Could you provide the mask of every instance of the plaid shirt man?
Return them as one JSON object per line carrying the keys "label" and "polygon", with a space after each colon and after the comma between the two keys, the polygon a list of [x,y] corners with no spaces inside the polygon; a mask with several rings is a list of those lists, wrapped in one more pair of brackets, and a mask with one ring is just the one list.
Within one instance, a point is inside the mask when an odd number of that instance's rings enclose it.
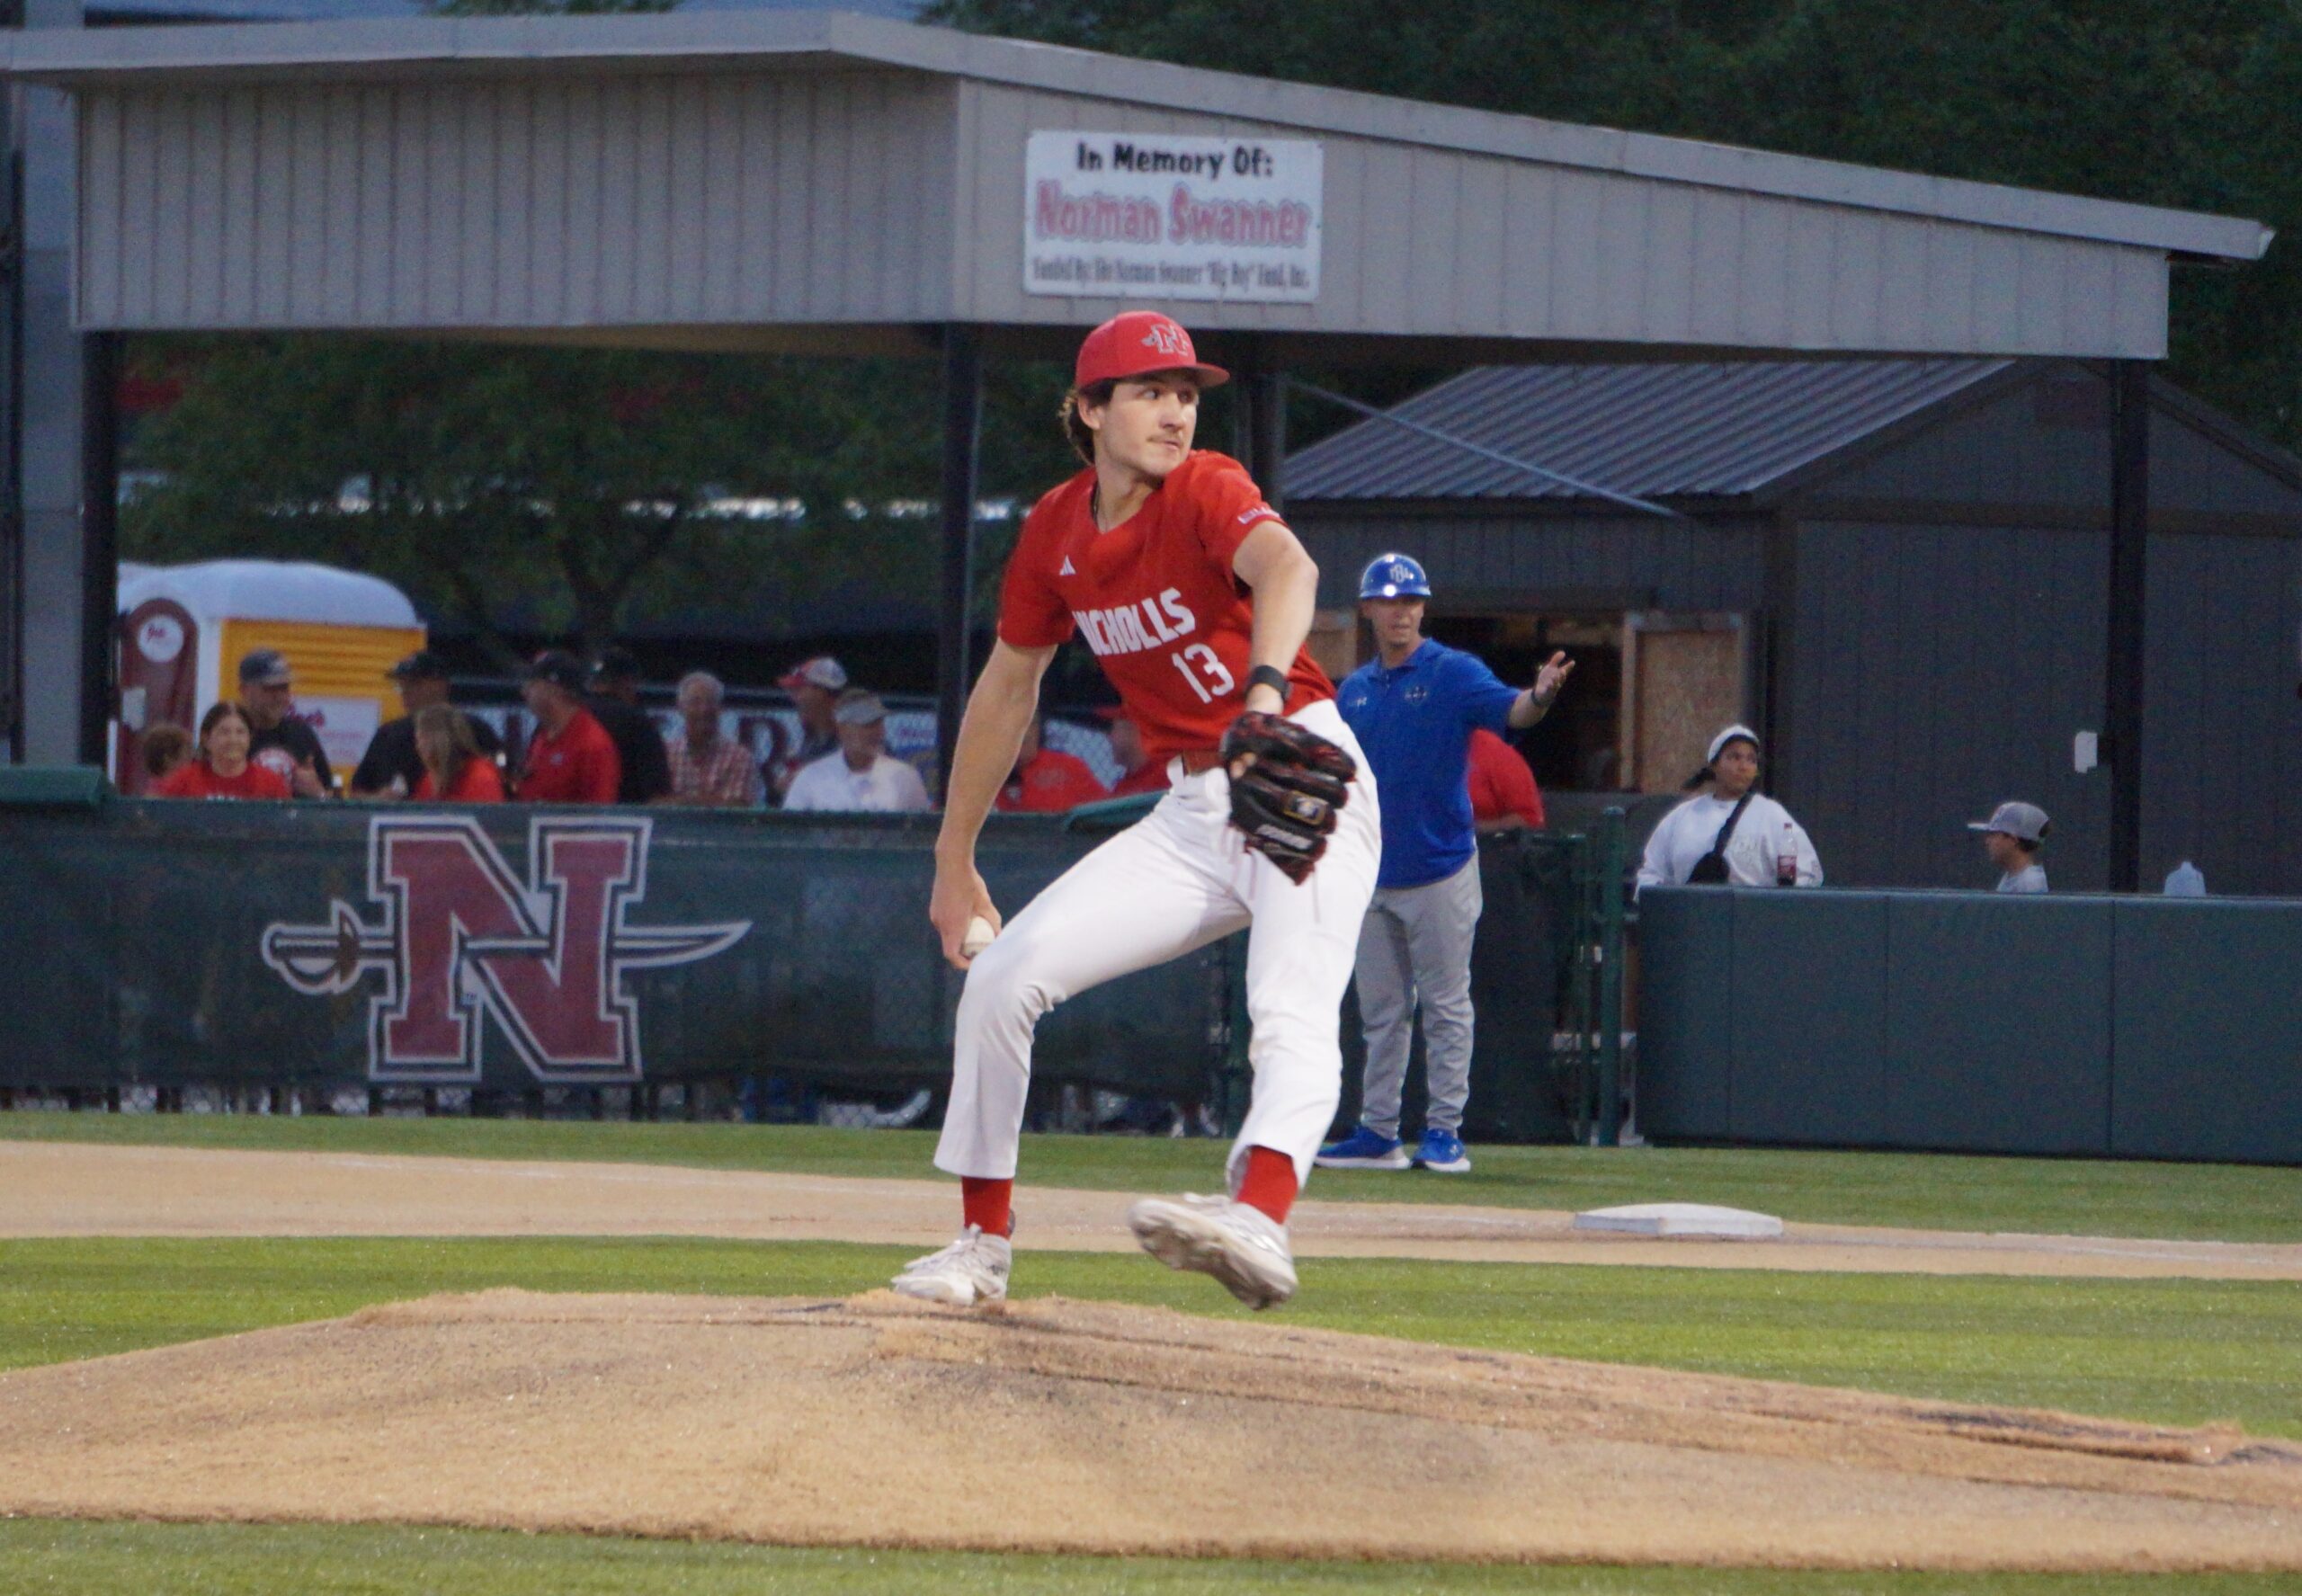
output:
{"label": "plaid shirt man", "polygon": [[756,807],[763,799],[763,787],[758,768],[745,745],[722,736],[715,737],[708,748],[695,752],[683,732],[671,739],[667,748],[674,798],[691,803]]}

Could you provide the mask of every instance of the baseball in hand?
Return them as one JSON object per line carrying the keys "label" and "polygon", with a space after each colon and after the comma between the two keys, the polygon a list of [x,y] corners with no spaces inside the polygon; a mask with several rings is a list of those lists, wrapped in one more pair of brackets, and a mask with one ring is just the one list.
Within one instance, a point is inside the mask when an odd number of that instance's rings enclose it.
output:
{"label": "baseball in hand", "polygon": [[980,954],[995,937],[996,932],[988,921],[979,915],[971,918],[962,941],[960,950],[963,956],[970,960]]}

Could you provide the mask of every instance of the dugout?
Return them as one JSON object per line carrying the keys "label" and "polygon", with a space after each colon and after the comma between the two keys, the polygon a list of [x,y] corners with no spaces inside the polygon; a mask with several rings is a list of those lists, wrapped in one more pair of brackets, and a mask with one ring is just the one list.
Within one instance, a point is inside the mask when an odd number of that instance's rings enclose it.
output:
{"label": "dugout", "polygon": [[[2147,361],[2163,357],[2173,265],[2258,259],[2270,237],[2260,223],[1911,174],[1111,58],[824,11],[22,31],[7,40],[0,67],[24,93],[27,394],[50,408],[22,486],[26,585],[87,602],[13,610],[46,629],[30,638],[10,742],[18,759],[100,753],[109,669],[86,631],[111,624],[111,395],[119,335],[138,331],[340,330],[728,350],[908,352],[941,361],[943,396],[941,719],[951,728],[966,682],[976,422],[985,359],[1068,355],[1081,330],[1130,302],[1175,310],[1248,388],[1238,451],[1267,480],[1283,453],[1281,379],[1296,364],[1883,356],[2081,358],[2106,362],[2119,396],[2116,437],[2104,723],[2122,750],[2111,826],[2130,874],[2138,787]],[[78,402],[77,448],[52,412]],[[67,298],[75,339],[56,337]]]}
{"label": "dugout", "polygon": [[[2044,858],[2057,889],[2102,890],[2112,872],[2110,773],[2074,768],[2074,735],[2104,730],[2102,690],[2111,625],[2110,379],[2096,362],[1968,360],[1494,367],[1467,372],[1396,406],[1396,421],[1367,420],[1292,457],[1285,477],[1291,518],[1323,565],[1323,603],[1347,614],[1357,571],[1379,551],[1405,548],[1431,569],[1436,634],[1478,648],[1520,680],[1555,646],[1576,654],[1575,694],[1526,746],[1548,792],[1674,793],[1718,726],[1744,719],[1768,737],[1768,785],[1812,832],[1834,886],[1986,887],[1993,879],[1964,824],[2013,797],[2039,803],[2055,821]],[[2188,858],[2217,894],[2302,895],[2302,462],[2160,379],[2150,383],[2148,568],[2139,862],[2146,888]],[[1660,501],[1684,519],[1643,515],[1512,466],[1501,455]]]}

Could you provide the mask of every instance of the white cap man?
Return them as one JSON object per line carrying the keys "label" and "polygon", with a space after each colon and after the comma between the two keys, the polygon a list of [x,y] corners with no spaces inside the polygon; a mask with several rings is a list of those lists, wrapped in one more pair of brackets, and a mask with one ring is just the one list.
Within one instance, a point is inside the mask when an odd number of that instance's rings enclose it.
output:
{"label": "white cap man", "polygon": [[2026,894],[2043,894],[2048,891],[2047,874],[2035,857],[2051,826],[2048,816],[2036,806],[2016,800],[2000,804],[1987,820],[1967,824],[1969,831],[1982,834],[1987,857],[2002,871],[1996,891]]}
{"label": "white cap man", "polygon": [[855,810],[882,812],[917,812],[931,807],[922,780],[913,767],[886,753],[885,706],[876,694],[859,687],[850,687],[839,694],[833,715],[838,745],[833,753],[801,768],[791,782],[783,805],[788,810]]}

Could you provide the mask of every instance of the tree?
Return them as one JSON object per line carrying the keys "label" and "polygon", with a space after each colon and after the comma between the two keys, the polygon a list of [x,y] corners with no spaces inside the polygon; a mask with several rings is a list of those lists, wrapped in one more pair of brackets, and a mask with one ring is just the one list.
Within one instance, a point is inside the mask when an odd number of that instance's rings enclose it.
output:
{"label": "tree", "polygon": [[[2254,217],[2283,230],[2302,223],[2302,14],[2287,0],[1433,0],[1405,9],[1381,0],[937,0],[928,17],[963,28],[1309,83],[2131,201]],[[2278,441],[2302,447],[2302,268],[2291,245],[2234,272],[2182,270],[2172,306],[2172,376]]]}
{"label": "tree", "polygon": [[[150,485],[126,506],[123,540],[130,557],[165,561],[230,553],[334,559],[395,580],[434,612],[468,624],[507,657],[511,629],[570,630],[596,646],[639,614],[820,589],[858,573],[932,592],[915,569],[918,527],[888,509],[935,480],[934,432],[905,430],[884,399],[932,368],[883,362],[754,360],[309,337],[140,343],[137,358],[182,371],[183,398],[144,425],[131,461]],[[789,506],[766,519],[725,511],[727,504],[749,499]]]}

